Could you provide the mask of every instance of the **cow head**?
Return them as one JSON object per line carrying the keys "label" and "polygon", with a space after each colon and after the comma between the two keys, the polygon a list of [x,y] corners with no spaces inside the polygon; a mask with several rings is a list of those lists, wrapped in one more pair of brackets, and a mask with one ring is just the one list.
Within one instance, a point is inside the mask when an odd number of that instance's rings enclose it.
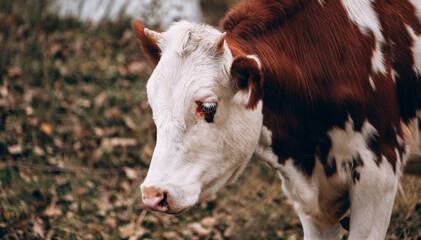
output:
{"label": "cow head", "polygon": [[143,27],[141,21],[134,21],[133,26],[134,31],[145,54],[156,67],[147,84],[148,101],[153,111],[153,116],[157,129],[157,141],[147,177],[141,186],[143,202],[153,210],[169,213],[177,213],[187,210],[197,202],[214,194],[223,186],[234,181],[250,159],[257,145],[262,127],[262,75],[257,57],[243,55],[233,56],[225,39],[225,34],[210,26],[194,24],[183,21],[175,24],[162,34]]}

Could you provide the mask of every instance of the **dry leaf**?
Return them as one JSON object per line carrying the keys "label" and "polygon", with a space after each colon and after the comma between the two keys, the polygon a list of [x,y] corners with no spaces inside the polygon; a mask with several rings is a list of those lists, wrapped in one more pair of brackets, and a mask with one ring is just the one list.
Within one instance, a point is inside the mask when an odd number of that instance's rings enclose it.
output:
{"label": "dry leaf", "polygon": [[130,116],[124,116],[123,119],[126,125],[130,130],[135,131],[137,130],[137,126],[133,120]]}
{"label": "dry leaf", "polygon": [[54,204],[49,205],[44,211],[44,215],[48,217],[54,217],[61,216],[63,214],[60,208],[58,208],[56,204],[52,203]]}
{"label": "dry leaf", "polygon": [[78,195],[86,195],[84,194],[88,193],[89,190],[85,187],[81,186],[79,186],[75,188],[75,193]]}
{"label": "dry leaf", "polygon": [[8,146],[8,150],[10,154],[14,155],[21,154],[22,152],[22,145],[20,144],[16,144],[18,145],[14,145]]}
{"label": "dry leaf", "polygon": [[46,238],[45,236],[45,240],[49,240],[52,239],[55,233],[56,232],[52,229],[51,228],[48,232]]}
{"label": "dry leaf", "polygon": [[75,105],[80,107],[87,108],[91,107],[91,101],[86,99],[78,99],[77,101],[76,99]]}
{"label": "dry leaf", "polygon": [[14,66],[16,67],[9,67],[8,70],[8,76],[12,77],[16,77],[21,75],[22,73],[22,69],[20,67]]}
{"label": "dry leaf", "polygon": [[153,150],[154,151],[152,147],[149,145],[145,145],[143,148],[142,152],[146,155],[147,158],[151,158],[153,154]]}
{"label": "dry leaf", "polygon": [[232,223],[227,227],[229,228],[226,228],[223,234],[224,237],[226,238],[230,238],[232,236],[235,226],[235,225],[236,224]]}
{"label": "dry leaf", "polygon": [[138,75],[142,73],[146,68],[147,64],[144,62],[132,62],[128,67],[127,69],[129,74],[132,75]]}
{"label": "dry leaf", "polygon": [[48,123],[42,123],[41,126],[41,131],[46,134],[46,135],[51,136],[52,132],[52,130],[53,130],[51,125]]}
{"label": "dry leaf", "polygon": [[25,182],[30,183],[32,179],[22,171],[19,171],[19,175]]}
{"label": "dry leaf", "polygon": [[115,229],[117,225],[117,221],[114,217],[108,216],[107,216],[105,220],[106,221],[104,221],[108,228],[109,227],[111,229]]}
{"label": "dry leaf", "polygon": [[128,167],[123,167],[123,169],[127,178],[131,180],[135,180],[139,179],[139,175],[137,171],[135,169]]}
{"label": "dry leaf", "polygon": [[217,224],[217,220],[213,217],[206,217],[202,219],[201,222],[202,225],[208,227],[213,227]]}
{"label": "dry leaf", "polygon": [[177,233],[173,231],[167,231],[169,232],[164,232],[162,235],[163,238],[166,239],[170,239],[168,240],[172,239],[175,239],[177,237]]}
{"label": "dry leaf", "polygon": [[148,232],[143,228],[133,223],[131,223],[129,224],[118,228],[120,238],[132,238],[134,237],[136,239],[141,237]]}
{"label": "dry leaf", "polygon": [[107,94],[106,96],[105,92],[101,92],[98,96],[96,96],[94,101],[95,105],[95,108],[98,108],[102,106],[107,99]]}
{"label": "dry leaf", "polygon": [[1,86],[0,87],[0,95],[5,98],[9,95],[8,87],[8,83],[6,82]]}
{"label": "dry leaf", "polygon": [[128,146],[133,146],[137,145],[137,140],[132,138],[113,138],[110,140],[111,146],[115,147],[116,146],[123,146],[121,147]]}
{"label": "dry leaf", "polygon": [[43,156],[45,155],[45,151],[40,147],[39,146],[35,146],[33,150],[36,155],[39,156]]}
{"label": "dry leaf", "polygon": [[111,118],[116,119],[120,118],[121,114],[121,113],[120,109],[116,107],[111,107],[113,108],[110,108],[107,115]]}
{"label": "dry leaf", "polygon": [[209,237],[211,232],[211,230],[203,227],[200,223],[196,222],[188,224],[188,229],[189,229],[201,237]]}
{"label": "dry leaf", "polygon": [[36,236],[42,239],[44,238],[45,230],[44,232],[43,221],[39,218],[37,218],[35,219],[32,220],[33,227],[32,225],[32,230],[35,236]]}

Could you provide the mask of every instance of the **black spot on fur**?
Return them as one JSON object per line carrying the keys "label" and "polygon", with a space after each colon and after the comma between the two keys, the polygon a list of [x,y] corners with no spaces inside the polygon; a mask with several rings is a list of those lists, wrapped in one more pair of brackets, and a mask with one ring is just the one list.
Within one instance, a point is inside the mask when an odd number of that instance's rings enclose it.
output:
{"label": "black spot on fur", "polygon": [[380,152],[379,136],[377,135],[371,135],[366,139],[366,143],[369,149],[376,155],[376,159],[375,159],[377,164],[379,165],[381,161]]}
{"label": "black spot on fur", "polygon": [[356,168],[364,165],[363,161],[362,161],[360,153],[356,153],[353,157],[353,171]]}
{"label": "black spot on fur", "polygon": [[358,181],[360,180],[360,172],[356,170],[355,171],[354,169],[352,178],[354,183],[354,184]]}
{"label": "black spot on fur", "polygon": [[350,161],[350,166],[352,177],[354,184],[358,181],[359,181],[360,177],[360,173],[357,168],[364,166],[364,162],[362,161],[360,153],[357,152],[357,153],[353,155],[352,164]]}
{"label": "black spot on fur", "polygon": [[398,97],[400,112],[402,119],[405,123],[408,123],[410,119],[416,116],[416,110],[421,108],[421,79],[419,79],[414,71],[404,71],[406,72],[401,71],[396,78],[396,89]]}
{"label": "black spot on fur", "polygon": [[337,168],[336,163],[336,159],[333,155],[329,160],[330,161],[326,164],[324,169],[325,171],[326,176],[329,177],[333,175],[336,172]]}

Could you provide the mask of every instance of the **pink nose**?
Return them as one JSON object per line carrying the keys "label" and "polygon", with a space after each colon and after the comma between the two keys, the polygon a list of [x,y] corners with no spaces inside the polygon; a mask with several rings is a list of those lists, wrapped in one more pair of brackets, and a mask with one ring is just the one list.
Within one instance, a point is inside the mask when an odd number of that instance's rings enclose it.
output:
{"label": "pink nose", "polygon": [[167,192],[163,191],[160,191],[153,187],[144,187],[142,190],[142,199],[145,206],[152,210],[160,212],[167,212],[169,208],[168,200],[168,196]]}

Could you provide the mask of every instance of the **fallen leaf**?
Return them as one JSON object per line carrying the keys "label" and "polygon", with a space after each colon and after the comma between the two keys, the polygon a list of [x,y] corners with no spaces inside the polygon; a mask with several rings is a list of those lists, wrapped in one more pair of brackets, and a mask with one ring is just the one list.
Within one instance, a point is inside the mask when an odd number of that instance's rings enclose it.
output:
{"label": "fallen leaf", "polygon": [[107,216],[104,222],[105,222],[106,226],[110,229],[115,229],[117,225],[117,221],[114,217],[108,216]]}
{"label": "fallen leaf", "polygon": [[215,226],[217,224],[217,220],[213,217],[206,217],[202,219],[201,222],[202,225],[207,227],[211,227],[211,228]]}
{"label": "fallen leaf", "polygon": [[35,218],[37,219],[33,219],[32,224],[32,230],[35,236],[36,236],[42,239],[44,238],[45,232],[43,225],[43,221],[39,218]]}
{"label": "fallen leaf", "polygon": [[151,158],[153,154],[153,150],[154,151],[152,147],[149,145],[145,145],[142,150],[143,153],[145,154],[147,158]]}
{"label": "fallen leaf", "polygon": [[206,237],[206,238],[210,236],[211,230],[203,227],[200,223],[196,222],[188,224],[188,229],[189,229],[201,237]]}
{"label": "fallen leaf", "polygon": [[112,138],[110,141],[112,147],[116,146],[133,146],[137,145],[137,140],[132,138]]}
{"label": "fallen leaf", "polygon": [[91,101],[86,99],[78,99],[77,101],[76,99],[75,105],[81,107],[86,108],[90,108],[91,106]]}
{"label": "fallen leaf", "polygon": [[18,145],[14,145],[8,146],[8,150],[10,154],[14,155],[21,154],[22,152],[22,145],[20,144],[16,144]]}
{"label": "fallen leaf", "polygon": [[77,195],[86,195],[84,194],[88,193],[89,190],[87,188],[82,186],[79,186],[75,188],[75,191]]}
{"label": "fallen leaf", "polygon": [[58,208],[56,204],[52,203],[54,204],[49,205],[44,211],[44,215],[48,217],[57,217],[62,215],[63,214],[60,208]]}
{"label": "fallen leaf", "polygon": [[0,95],[5,98],[9,95],[8,86],[7,80],[1,87],[0,85]]}
{"label": "fallen leaf", "polygon": [[31,106],[27,106],[25,109],[26,115],[29,116],[33,115],[34,111],[34,110]]}
{"label": "fallen leaf", "polygon": [[132,75],[138,75],[142,73],[146,68],[147,64],[144,62],[132,62],[128,67],[127,69],[129,74]]}
{"label": "fallen leaf", "polygon": [[56,232],[52,229],[50,229],[47,234],[45,238],[45,240],[49,240],[52,239],[55,233]]}
{"label": "fallen leaf", "polygon": [[9,67],[8,70],[8,76],[12,77],[16,77],[21,75],[22,73],[22,69],[19,67],[15,66],[13,67]]}
{"label": "fallen leaf", "polygon": [[135,237],[135,239],[142,237],[143,235],[147,233],[147,231],[143,228],[133,223],[131,223],[129,224],[118,228],[120,238],[131,238]]}
{"label": "fallen leaf", "polygon": [[169,232],[164,232],[162,235],[163,238],[166,239],[175,239],[177,237],[177,233],[173,231],[167,231]]}
{"label": "fallen leaf", "polygon": [[130,193],[132,189],[131,188],[130,183],[129,185],[128,181],[122,181],[120,184],[120,188],[122,188],[126,193]]}
{"label": "fallen leaf", "polygon": [[53,128],[52,130],[52,128],[51,124],[47,123],[42,123],[41,126],[41,131],[46,134],[46,135],[51,136]]}
{"label": "fallen leaf", "polygon": [[98,108],[102,106],[107,99],[107,96],[105,92],[101,92],[98,96],[96,96],[94,101],[95,105],[95,108]]}
{"label": "fallen leaf", "polygon": [[130,130],[135,131],[137,130],[137,126],[131,117],[126,115],[126,116],[123,117],[123,119],[126,125]]}
{"label": "fallen leaf", "polygon": [[120,118],[121,114],[121,113],[120,109],[116,107],[111,107],[113,108],[110,108],[107,114],[109,118],[116,119]]}
{"label": "fallen leaf", "polygon": [[125,173],[127,178],[131,180],[135,180],[139,179],[139,175],[137,171],[135,169],[128,167],[123,167],[123,169]]}
{"label": "fallen leaf", "polygon": [[45,155],[45,151],[40,147],[39,146],[35,146],[33,150],[36,155],[39,156],[43,156]]}
{"label": "fallen leaf", "polygon": [[22,171],[19,171],[19,175],[21,178],[22,179],[27,183],[30,183],[32,179]]}
{"label": "fallen leaf", "polygon": [[226,238],[230,238],[232,236],[235,226],[235,225],[236,224],[232,223],[227,227],[229,228],[226,228],[223,234],[224,237]]}

